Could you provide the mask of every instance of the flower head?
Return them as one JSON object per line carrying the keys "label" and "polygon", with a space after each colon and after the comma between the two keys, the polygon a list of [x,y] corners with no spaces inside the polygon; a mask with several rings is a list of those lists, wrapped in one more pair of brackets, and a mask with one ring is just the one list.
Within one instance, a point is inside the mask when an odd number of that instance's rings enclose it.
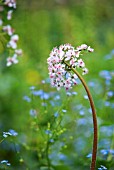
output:
{"label": "flower head", "polygon": [[12,16],[13,10],[9,10],[7,14],[7,20],[11,20],[12,18]]}
{"label": "flower head", "polygon": [[19,40],[19,36],[17,34],[13,34],[15,35],[12,35],[10,40],[7,45],[8,48],[16,49],[17,47],[17,41]]}
{"label": "flower head", "polygon": [[16,53],[17,55],[21,56],[23,52],[22,49],[16,49],[15,51],[15,55]]}
{"label": "flower head", "polygon": [[[51,81],[51,85],[55,87],[59,90],[62,86],[63,87],[67,90],[68,90],[73,87],[72,86],[77,84],[77,78],[78,78],[75,74],[71,72],[71,67],[77,69],[77,68],[81,68],[83,72],[83,75],[88,73],[88,69],[85,67],[85,63],[84,62],[80,57],[81,52],[82,50],[86,50],[90,52],[94,52],[92,51],[94,50],[85,44],[82,44],[82,45],[75,48],[69,44],[63,44],[65,45],[60,45],[59,48],[55,47],[51,52],[49,58],[47,59],[49,74]],[[69,66],[65,63],[67,62],[69,65]]]}
{"label": "flower head", "polygon": [[14,30],[10,25],[5,25],[7,26],[3,26],[3,31],[5,32],[10,36],[14,35],[13,34]]}
{"label": "flower head", "polygon": [[13,64],[17,64],[18,62],[17,55],[15,54],[14,53],[13,57],[8,57],[7,60],[7,64],[5,65],[10,66]]}
{"label": "flower head", "polygon": [[16,1],[14,0],[5,0],[4,3],[6,5],[9,7],[16,8]]}

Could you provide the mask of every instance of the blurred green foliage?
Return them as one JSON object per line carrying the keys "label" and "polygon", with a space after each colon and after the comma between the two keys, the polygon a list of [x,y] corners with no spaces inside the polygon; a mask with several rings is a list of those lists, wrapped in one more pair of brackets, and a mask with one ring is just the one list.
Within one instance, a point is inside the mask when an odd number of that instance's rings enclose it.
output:
{"label": "blurred green foliage", "polygon": [[[46,61],[52,48],[64,43],[70,43],[75,46],[85,43],[96,49],[94,53],[90,55],[86,54],[83,58],[89,70],[89,74],[85,78],[86,81],[93,81],[100,84],[96,90],[91,89],[97,110],[98,117],[101,122],[98,126],[105,125],[112,125],[114,118],[113,114],[114,108],[104,108],[102,103],[106,98],[106,89],[103,81],[99,77],[99,72],[102,70],[114,70],[114,58],[111,60],[104,60],[104,56],[109,53],[114,47],[114,4],[113,0],[108,1],[104,0],[99,1],[97,0],[47,0],[17,0],[17,9],[14,11],[11,23],[15,30],[20,36],[19,45],[23,50],[23,54],[18,65],[14,65],[10,67],[6,67],[7,52],[5,49],[6,39],[0,34],[0,127],[1,137],[3,131],[6,131],[11,128],[19,132],[22,138],[20,143],[26,139],[28,146],[22,145],[22,159],[19,154],[8,150],[4,151],[0,146],[0,160],[5,159],[9,159],[13,165],[14,169],[24,169],[37,170],[37,161],[38,155],[37,151],[38,143],[38,136],[30,130],[31,124],[30,125],[31,119],[28,112],[31,106],[23,101],[23,96],[29,93],[29,87],[33,85],[37,85],[39,89],[42,88],[41,80],[48,78],[48,73]],[[82,147],[81,154],[79,148],[76,148],[77,152],[73,153],[75,140],[71,140],[67,139],[68,149],[63,149],[65,154],[69,156],[69,162],[64,164],[53,167],[57,170],[59,169],[65,170],[69,169],[73,170],[76,166],[79,169],[88,169],[90,161],[86,158],[86,154],[91,151],[92,134],[88,137],[82,136],[85,130],[83,126],[82,129],[78,129],[79,127],[72,121],[81,117],[77,114],[73,114],[78,111],[72,109],[77,104],[82,103],[87,107],[89,107],[83,98],[84,91],[81,86],[74,88],[80,95],[68,105],[69,117],[64,120],[70,119],[70,123],[66,122],[65,126],[69,129],[65,136],[72,136],[83,139],[79,147]],[[101,163],[113,170],[114,162],[112,162],[112,158],[108,157],[107,161],[99,158],[98,167]],[[114,137],[112,136],[107,139],[113,150],[114,148],[113,144],[114,140]],[[62,90],[59,94],[63,95],[63,103],[66,98],[64,93]],[[55,91],[55,89],[50,89],[49,84],[45,90]],[[99,133],[100,139],[106,137]],[[113,81],[110,89],[113,90]],[[89,125],[86,130],[89,131],[90,126]],[[36,106],[39,108],[38,100]],[[7,25],[9,21],[5,21]],[[84,151],[83,149],[83,145],[85,145]],[[86,145],[83,141],[86,140]],[[49,111],[52,111],[50,107]],[[41,137],[39,137],[42,141]]]}

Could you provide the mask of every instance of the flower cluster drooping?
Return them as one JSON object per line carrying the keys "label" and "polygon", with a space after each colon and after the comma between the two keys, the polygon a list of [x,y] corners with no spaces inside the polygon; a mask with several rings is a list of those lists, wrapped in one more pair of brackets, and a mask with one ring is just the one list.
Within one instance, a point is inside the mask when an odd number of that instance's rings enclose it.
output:
{"label": "flower cluster drooping", "polygon": [[[9,57],[7,59],[7,64],[5,65],[10,66],[13,64],[17,64],[18,62],[18,56],[21,56],[22,54],[22,50],[17,48],[17,43],[19,39],[19,36],[16,34],[13,33],[15,32],[11,25],[8,24],[6,25],[5,26],[2,18],[0,15],[0,25],[2,29],[2,31],[6,33],[9,37],[9,42],[7,43],[7,47],[9,50]],[[7,20],[11,20],[12,19],[13,9],[17,8],[16,7],[16,1],[14,0],[4,0],[3,3],[2,7],[1,5],[0,8],[0,12],[4,11],[5,8],[3,7],[8,6],[7,19]]]}
{"label": "flower cluster drooping", "polygon": [[[88,73],[88,69],[85,67],[85,63],[84,62],[80,57],[82,51],[85,50],[89,52],[93,52],[95,50],[91,48],[92,47],[85,45],[87,44],[82,44],[82,45],[75,48],[69,44],[63,44],[65,45],[60,45],[59,48],[56,47],[51,51],[50,56],[47,60],[49,72],[50,77],[51,81],[51,85],[57,88],[57,90],[60,90],[61,87],[63,87],[67,90],[68,90],[73,87],[72,86],[77,84],[77,79],[78,79],[77,75],[71,72],[71,67],[75,69],[80,68],[82,69],[82,73],[83,75]],[[67,62],[70,66],[70,67],[66,64]]]}

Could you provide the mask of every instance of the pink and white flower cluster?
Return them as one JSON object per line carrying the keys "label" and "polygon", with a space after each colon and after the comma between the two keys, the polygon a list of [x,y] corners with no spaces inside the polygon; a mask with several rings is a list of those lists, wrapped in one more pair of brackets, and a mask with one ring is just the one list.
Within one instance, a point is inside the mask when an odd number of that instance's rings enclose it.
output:
{"label": "pink and white flower cluster", "polygon": [[[51,52],[49,58],[47,59],[49,74],[51,81],[51,85],[57,88],[57,90],[60,90],[61,87],[63,87],[67,90],[68,90],[73,87],[72,86],[77,84],[77,80],[78,78],[76,74],[75,74],[71,71],[71,67],[75,69],[80,68],[82,69],[82,73],[83,75],[88,73],[88,69],[85,67],[85,63],[84,62],[80,57],[82,50],[85,50],[89,52],[93,52],[95,50],[91,48],[92,47],[85,45],[87,44],[82,44],[82,45],[75,48],[69,44],[63,44],[65,45],[60,45],[58,49],[56,46]],[[70,66],[69,68],[66,63],[66,61]]]}
{"label": "pink and white flower cluster", "polygon": [[[13,64],[17,64],[18,62],[18,56],[21,56],[22,54],[22,50],[17,48],[17,43],[19,39],[19,36],[16,34],[14,34],[14,29],[10,26],[12,25],[7,24],[9,25],[4,25],[2,18],[0,18],[0,26],[2,26],[2,31],[6,33],[9,37],[10,40],[9,41],[7,44],[7,48],[11,49],[8,51],[10,51],[9,56],[7,59],[7,64],[5,65],[10,66]],[[11,20],[12,18],[13,9],[17,8],[16,7],[16,1],[14,0],[5,0],[3,1],[3,6],[2,6],[1,5],[2,12],[4,9],[4,7],[2,7],[4,6],[8,6],[9,8],[8,12],[7,13],[7,20]]]}
{"label": "pink and white flower cluster", "polygon": [[8,6],[9,7],[17,8],[16,7],[16,1],[14,0],[4,0],[4,4]]}

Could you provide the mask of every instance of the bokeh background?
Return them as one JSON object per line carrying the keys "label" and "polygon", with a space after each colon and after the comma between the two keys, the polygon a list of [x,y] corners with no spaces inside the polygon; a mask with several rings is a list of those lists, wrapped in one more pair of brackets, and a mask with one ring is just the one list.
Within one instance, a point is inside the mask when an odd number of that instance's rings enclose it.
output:
{"label": "bokeh background", "polygon": [[[26,104],[22,97],[25,95],[29,95],[29,86],[37,86],[38,90],[42,88],[41,81],[48,78],[47,59],[52,48],[61,44],[70,43],[74,46],[78,46],[85,43],[95,49],[94,53],[85,55],[84,60],[89,70],[89,74],[85,76],[85,79],[88,83],[94,99],[98,116],[99,128],[99,149],[97,168],[102,164],[111,170],[113,170],[114,164],[114,89],[113,85],[114,81],[114,0],[107,1],[107,0],[47,0],[17,0],[17,8],[14,12],[11,24],[20,38],[18,43],[19,47],[23,49],[23,55],[20,59],[19,64],[10,67],[6,67],[6,62],[7,54],[1,43],[0,50],[0,99],[0,126],[1,140],[2,138],[2,132],[11,129],[15,129],[19,135],[17,142],[18,143],[26,138],[27,142],[26,146],[19,145],[20,155],[12,149],[8,141],[2,143],[0,147],[0,160],[7,159],[12,163],[12,169],[24,169],[37,170],[37,149],[32,146],[36,145],[38,149],[39,146],[36,132],[32,137],[29,130],[31,118],[29,114],[30,104]],[[58,169],[71,169],[69,170],[78,169],[89,169],[90,158],[87,158],[87,154],[91,153],[92,141],[92,129],[91,118],[91,114],[86,114],[88,106],[88,101],[85,100],[83,96],[86,95],[80,84],[79,88],[75,86],[73,90],[78,92],[78,96],[71,99],[67,109],[69,110],[64,126],[69,128],[69,123],[71,131],[66,131],[66,136],[72,136],[77,139],[70,141],[67,138],[68,144],[68,148],[63,152],[64,154],[60,161],[56,160],[56,159],[52,161],[55,166],[55,169],[57,169],[56,161],[59,167]],[[66,98],[63,90],[58,93],[62,96],[62,103]],[[45,89],[47,91],[56,91],[56,89],[51,89],[49,83]],[[89,134],[84,135],[85,129]],[[58,150],[56,145],[54,150]],[[78,107],[77,106],[84,105],[82,110],[82,106]],[[41,106],[37,105],[38,109]],[[100,72],[104,70],[106,72]],[[21,158],[25,161],[23,162]]]}

